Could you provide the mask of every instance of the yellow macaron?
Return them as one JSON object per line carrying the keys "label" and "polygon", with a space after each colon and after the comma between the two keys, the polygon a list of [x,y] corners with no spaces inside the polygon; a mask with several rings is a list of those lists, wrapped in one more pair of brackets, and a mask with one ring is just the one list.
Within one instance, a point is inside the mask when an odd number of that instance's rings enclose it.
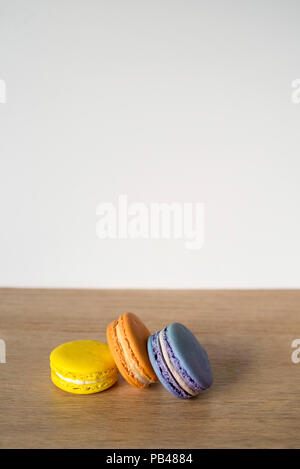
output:
{"label": "yellow macaron", "polygon": [[112,386],[118,380],[118,371],[108,346],[104,343],[92,340],[78,340],[63,344],[54,349],[50,356],[51,378],[54,384],[65,391],[77,394],[90,394],[102,391]]}

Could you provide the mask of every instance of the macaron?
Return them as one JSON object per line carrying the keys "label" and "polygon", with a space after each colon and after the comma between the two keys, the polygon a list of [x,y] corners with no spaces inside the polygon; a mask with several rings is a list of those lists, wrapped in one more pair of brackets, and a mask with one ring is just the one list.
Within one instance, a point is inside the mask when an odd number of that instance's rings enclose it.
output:
{"label": "macaron", "polygon": [[129,384],[138,388],[145,388],[158,380],[156,376],[149,359],[147,349],[147,342],[150,332],[141,320],[134,313],[127,313],[122,315],[116,320],[110,323],[107,328],[107,340],[112,355],[121,374]]}
{"label": "macaron", "polygon": [[207,353],[190,330],[183,325],[178,323],[173,323],[150,336],[147,344],[150,360],[158,378],[166,389],[177,398],[188,399],[195,396],[212,385],[213,377],[211,368]]}
{"label": "macaron", "polygon": [[78,340],[60,345],[52,351],[50,356],[51,378],[54,384],[61,389],[71,393],[80,394],[90,394],[102,391],[112,386],[118,380],[118,371],[107,344],[92,340]]}

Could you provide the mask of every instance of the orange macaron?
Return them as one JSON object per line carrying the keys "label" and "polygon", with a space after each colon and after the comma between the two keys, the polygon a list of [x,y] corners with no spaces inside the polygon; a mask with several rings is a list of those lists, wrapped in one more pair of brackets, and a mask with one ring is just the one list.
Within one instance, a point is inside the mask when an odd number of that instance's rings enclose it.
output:
{"label": "orange macaron", "polygon": [[107,340],[111,353],[120,372],[128,383],[138,388],[146,388],[152,383],[156,382],[157,378],[148,356],[147,346],[147,342],[150,332],[140,319],[134,313],[127,313],[122,315],[116,320],[110,323],[107,328]]}

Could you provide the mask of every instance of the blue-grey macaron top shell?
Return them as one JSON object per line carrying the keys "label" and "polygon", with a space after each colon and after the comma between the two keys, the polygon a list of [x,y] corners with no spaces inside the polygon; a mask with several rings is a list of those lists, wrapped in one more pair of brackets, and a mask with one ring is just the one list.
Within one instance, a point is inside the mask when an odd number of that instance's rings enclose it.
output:
{"label": "blue-grey macaron top shell", "polygon": [[192,332],[188,328],[181,324],[177,323],[173,323],[164,329],[164,340],[166,341],[169,357],[173,365],[185,381],[193,390],[198,391],[206,389],[212,385],[213,381],[212,371],[206,350],[202,346]]}

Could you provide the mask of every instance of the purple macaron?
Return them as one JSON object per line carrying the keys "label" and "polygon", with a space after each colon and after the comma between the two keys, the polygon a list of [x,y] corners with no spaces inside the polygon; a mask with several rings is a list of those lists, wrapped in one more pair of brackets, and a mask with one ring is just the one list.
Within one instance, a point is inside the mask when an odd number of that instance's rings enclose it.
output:
{"label": "purple macaron", "polygon": [[210,363],[206,352],[191,331],[181,324],[177,323],[172,324],[157,332],[149,337],[147,346],[150,360],[153,367],[158,378],[167,390],[176,397],[183,399],[187,399],[195,396],[212,385],[213,379]]}

